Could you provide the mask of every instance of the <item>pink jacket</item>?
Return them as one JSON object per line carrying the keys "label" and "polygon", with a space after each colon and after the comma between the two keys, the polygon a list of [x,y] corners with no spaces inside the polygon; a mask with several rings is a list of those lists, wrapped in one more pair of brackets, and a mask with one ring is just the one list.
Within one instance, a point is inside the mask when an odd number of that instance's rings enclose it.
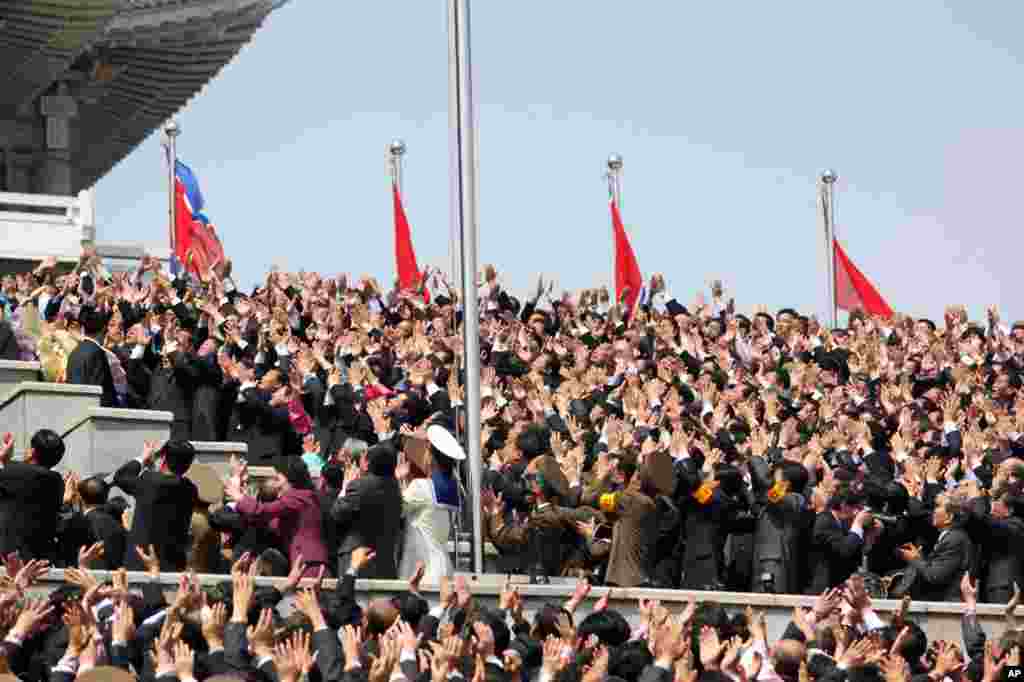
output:
{"label": "pink jacket", "polygon": [[246,496],[237,503],[237,511],[243,515],[247,522],[270,527],[286,543],[290,561],[294,562],[300,553],[305,561],[326,563],[328,559],[326,546],[323,541],[321,508],[317,494],[314,490],[290,489],[276,500],[268,503],[260,503],[255,498]]}

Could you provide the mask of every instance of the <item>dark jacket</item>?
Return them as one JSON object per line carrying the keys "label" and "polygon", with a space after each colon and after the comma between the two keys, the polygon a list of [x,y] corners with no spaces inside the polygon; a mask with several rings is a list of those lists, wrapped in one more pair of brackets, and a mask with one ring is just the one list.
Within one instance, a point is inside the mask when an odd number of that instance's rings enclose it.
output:
{"label": "dark jacket", "polygon": [[102,387],[101,406],[110,407],[115,405],[115,393],[112,374],[105,350],[94,340],[85,337],[76,347],[68,358],[66,370],[67,383],[81,385],[96,385]]}
{"label": "dark jacket", "polygon": [[140,462],[133,460],[121,467],[115,474],[114,484],[136,499],[132,525],[128,534],[125,555],[125,566],[130,570],[139,570],[143,567],[134,547],[154,545],[163,570],[182,571],[186,567],[192,511],[198,497],[196,486],[186,478],[155,471],[144,471]]}
{"label": "dark jacket", "polygon": [[987,497],[971,501],[968,521],[966,529],[970,537],[977,539],[980,543],[979,550],[983,564],[981,572],[981,601],[1004,604],[1012,596],[1014,583],[1024,584],[1022,572],[1022,555],[1024,555],[1024,520],[1016,517],[998,518],[991,515],[988,510]]}
{"label": "dark jacket", "polygon": [[63,521],[59,533],[59,542],[61,549],[61,557],[67,566],[76,566],[78,553],[81,548],[99,542],[104,543],[104,554],[95,568],[106,570],[115,570],[123,566],[126,544],[126,533],[121,522],[102,507],[98,507],[86,513],[75,512]]}
{"label": "dark jacket", "polygon": [[149,405],[151,409],[171,412],[173,416],[171,438],[178,440],[192,440],[192,423],[195,374],[189,355],[181,352],[176,352],[161,360],[161,364],[153,371],[150,386]]}
{"label": "dark jacket", "polygon": [[401,527],[402,496],[398,482],[394,477],[365,474],[360,478],[350,483],[344,495],[339,497],[333,505],[331,517],[338,526],[339,541],[338,554],[350,553],[353,549],[363,546],[370,547],[377,555],[359,575],[364,578],[397,579],[397,556]]}
{"label": "dark jacket", "polygon": [[[238,392],[238,398],[233,410],[228,436],[229,441],[246,443],[248,448],[248,459],[252,462],[266,462],[278,456],[289,454],[287,445],[290,441],[288,435],[292,430],[287,407],[276,407],[269,405],[270,396],[264,391],[256,387],[248,387]],[[232,391],[233,387],[229,385],[225,390]]]}
{"label": "dark jacket", "polygon": [[189,358],[193,371],[193,403],[190,439],[196,441],[219,441],[220,419],[220,401],[223,373],[217,359],[216,353],[210,353],[204,356],[195,356]]}
{"label": "dark jacket", "polygon": [[0,469],[0,555],[18,551],[24,560],[36,558],[55,559],[58,516],[62,505],[64,484],[61,475],[42,466],[21,462],[11,462]]}
{"label": "dark jacket", "polygon": [[8,321],[4,320],[0,322],[0,359],[5,360],[18,360],[20,356],[20,352],[16,336],[12,327]]}
{"label": "dark jacket", "polygon": [[812,572],[812,578],[806,593],[817,595],[844,582],[859,568],[863,554],[864,539],[848,529],[836,519],[832,511],[824,511],[816,515],[813,528],[808,562]]}
{"label": "dark jacket", "polygon": [[973,550],[970,539],[965,531],[959,528],[952,528],[942,534],[930,553],[927,557],[909,563],[908,568],[916,572],[916,579],[913,598],[925,601],[960,601],[960,583],[972,560]]}

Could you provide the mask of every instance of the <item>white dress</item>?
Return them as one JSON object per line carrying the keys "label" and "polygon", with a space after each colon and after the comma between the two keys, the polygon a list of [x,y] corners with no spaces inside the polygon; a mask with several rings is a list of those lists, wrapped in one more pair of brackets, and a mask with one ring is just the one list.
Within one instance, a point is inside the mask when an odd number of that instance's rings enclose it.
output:
{"label": "white dress", "polygon": [[406,522],[405,535],[398,574],[404,577],[413,575],[417,562],[423,561],[425,565],[424,584],[439,584],[441,577],[452,573],[452,564],[446,548],[450,531],[450,513],[448,508],[438,503],[433,482],[428,478],[416,478],[403,491],[403,517]]}

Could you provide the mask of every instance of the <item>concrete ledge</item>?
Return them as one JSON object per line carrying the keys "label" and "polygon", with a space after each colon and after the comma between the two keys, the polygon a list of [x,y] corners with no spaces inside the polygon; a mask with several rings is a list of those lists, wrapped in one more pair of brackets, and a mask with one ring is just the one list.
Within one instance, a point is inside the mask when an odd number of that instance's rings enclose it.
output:
{"label": "concrete ledge", "polygon": [[66,423],[62,435],[68,450],[58,469],[74,471],[83,475],[113,472],[124,463],[140,455],[145,442],[151,440],[164,441],[169,438],[173,416],[171,412],[95,407],[90,407]]}
{"label": "concrete ledge", "polygon": [[[680,612],[691,597],[699,602],[712,601],[721,604],[730,612],[749,607],[765,612],[770,639],[774,640],[781,636],[792,617],[793,608],[798,605],[811,606],[816,598],[807,596],[671,590],[629,589],[611,589],[610,607],[620,612],[634,625],[639,625],[638,599],[657,600],[675,614]],[[961,603],[912,602],[908,616],[924,628],[930,640],[939,639],[959,642],[961,621],[965,609]],[[560,605],[570,598],[574,590],[574,584],[548,585],[530,585],[524,576],[512,576],[512,580],[523,598],[527,618],[532,619],[533,613],[548,603]],[[358,599],[363,603],[372,598],[395,596],[408,590],[408,583],[404,580],[357,580]],[[507,576],[466,574],[475,597],[486,605],[495,606]],[[1006,629],[1003,605],[979,604],[977,608],[978,620],[990,638],[998,638]],[[50,593],[63,582],[63,570],[53,569],[34,590],[39,593]],[[576,615],[577,622],[588,614],[595,601],[608,592],[609,588],[595,587]],[[894,600],[875,600],[872,607],[886,621],[901,603]],[[215,585],[230,581],[230,576],[204,574],[197,576],[203,585]],[[159,581],[169,593],[176,592],[179,574],[161,575]],[[438,603],[438,587],[423,585],[420,594],[434,606]],[[152,582],[146,573],[129,571],[129,583],[136,584]],[[269,578],[256,578],[256,585],[281,586],[285,579]],[[101,580],[109,580],[112,573],[104,571],[92,571]],[[336,580],[326,580],[324,584],[325,589],[336,589]],[[281,610],[289,611],[292,603],[286,598]],[[1024,616],[1024,607],[1019,607],[1017,613]]]}
{"label": "concrete ledge", "polygon": [[31,381],[13,385],[0,399],[0,432],[10,432],[14,434],[17,453],[25,453],[32,435],[39,429],[48,428],[60,432],[60,426],[76,415],[84,414],[90,407],[99,407],[102,387]]}
{"label": "concrete ledge", "polygon": [[91,420],[102,420],[112,423],[122,422],[131,423],[149,422],[170,424],[173,420],[173,413],[165,411],[143,410],[118,408],[91,407],[83,414],[79,415],[70,422],[66,422],[63,431],[68,432]]}
{"label": "concrete ledge", "polygon": [[196,451],[195,462],[208,465],[215,469],[220,475],[225,476],[230,475],[230,460],[232,456],[244,457],[247,453],[247,444],[242,442],[225,442],[191,441]]}
{"label": "concrete ledge", "polygon": [[0,393],[19,383],[39,381],[41,377],[40,373],[41,367],[40,363],[36,362],[29,362],[5,360],[0,360]]}

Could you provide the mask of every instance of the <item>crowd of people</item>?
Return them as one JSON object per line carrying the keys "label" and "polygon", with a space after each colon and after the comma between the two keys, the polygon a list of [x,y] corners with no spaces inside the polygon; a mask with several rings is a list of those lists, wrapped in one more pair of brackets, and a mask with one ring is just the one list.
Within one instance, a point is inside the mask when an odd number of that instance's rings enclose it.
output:
{"label": "crowd of people", "polygon": [[[939,322],[902,316],[882,320],[853,311],[845,328],[830,329],[792,309],[741,315],[719,281],[686,303],[672,296],[662,275],[654,275],[630,310],[603,289],[556,295],[544,280],[523,300],[503,288],[498,271],[488,265],[479,278],[485,537],[498,551],[502,572],[527,574],[537,583],[568,575],[595,584],[818,595],[858,575],[875,596],[957,601],[965,574],[978,582],[982,601],[1005,604],[1022,581],[1021,541],[1024,537],[1024,431],[1020,372],[1024,366],[1024,324],[1006,325],[993,307],[982,324],[971,323],[963,307],[950,307]],[[16,517],[22,504],[53,506],[0,530],[0,550],[74,566],[80,549],[102,540],[107,568],[140,567],[135,545],[155,544],[163,568],[222,574],[244,554],[257,556],[269,574],[284,575],[301,554],[309,571],[343,576],[358,546],[375,550],[364,576],[393,579],[423,562],[427,581],[434,584],[452,569],[446,545],[466,497],[462,444],[464,372],[461,305],[441,272],[426,272],[417,290],[385,290],[374,279],[273,271],[262,285],[243,293],[233,281],[230,260],[199,276],[169,276],[148,256],[135,272],[110,274],[88,249],[70,273],[44,261],[34,272],[3,278],[5,323],[0,330],[0,352],[38,358],[50,380],[103,386],[102,404],[172,412],[171,441],[153,447],[110,479],[83,472],[68,477],[59,503],[18,491],[0,501]],[[191,464],[194,440],[246,442],[249,463],[273,467],[274,477],[253,486],[241,460],[225,482]],[[22,479],[56,486],[46,466],[54,457],[38,453]],[[122,528],[123,495],[136,498],[135,516]],[[157,512],[157,522],[137,513],[145,497]],[[42,433],[37,453],[50,452],[54,434]],[[104,522],[81,523],[83,512]]]}
{"label": "crowd of people", "polygon": [[[161,563],[153,550],[137,546],[148,580],[132,585],[124,568],[103,583],[88,566],[97,557],[90,549],[83,552],[80,567],[66,569],[66,584],[43,600],[26,598],[47,568],[46,562],[4,556],[5,578],[0,590],[0,678],[38,682],[301,682],[756,682],[1011,682],[1019,677],[1023,629],[1017,629],[1013,604],[1008,609],[1005,633],[990,637],[977,621],[978,587],[967,574],[961,579],[963,644],[934,641],[909,617],[910,597],[885,621],[876,611],[863,579],[856,575],[816,597],[812,608],[795,607],[791,621],[777,641],[770,641],[763,613],[747,608],[730,613],[717,603],[691,601],[676,615],[655,600],[638,601],[639,619],[632,623],[610,605],[609,592],[596,601],[586,615],[579,613],[591,587],[582,579],[566,603],[546,603],[528,618],[519,591],[506,583],[495,608],[475,599],[464,577],[440,578],[438,599],[433,605],[421,595],[422,563],[409,578],[407,592],[358,603],[355,581],[375,558],[370,547],[355,547],[347,570],[332,590],[324,588],[322,567],[313,581],[301,581],[308,567],[300,560],[274,585],[257,584],[261,563],[247,553],[232,565],[230,581],[203,587],[194,575],[181,573],[177,591],[169,601],[161,584]],[[280,609],[286,597],[294,606],[289,614]]]}

